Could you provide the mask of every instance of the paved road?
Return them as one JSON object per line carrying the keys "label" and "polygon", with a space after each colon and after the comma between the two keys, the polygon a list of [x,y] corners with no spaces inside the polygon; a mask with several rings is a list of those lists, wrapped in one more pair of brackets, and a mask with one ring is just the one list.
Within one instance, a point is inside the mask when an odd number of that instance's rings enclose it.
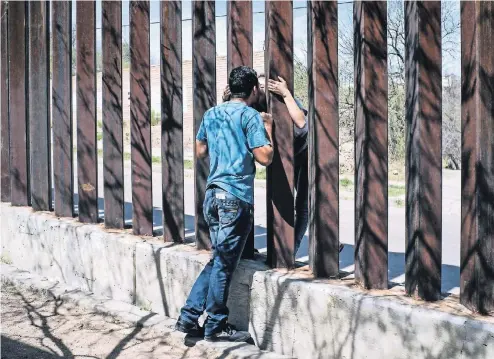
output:
{"label": "paved road", "polygon": [[[443,292],[459,293],[460,236],[461,210],[460,194],[461,171],[443,170],[443,222],[442,285]],[[404,283],[405,219],[405,208],[396,206],[394,201],[390,199],[388,228],[389,238],[389,279],[396,283]],[[354,203],[352,199],[340,199],[340,242],[347,244],[340,256],[340,268],[351,272],[353,268],[354,232]],[[266,190],[262,185],[256,185],[255,194],[255,222],[256,226],[255,239],[255,246],[262,252],[266,250]],[[193,236],[194,228],[194,193],[193,178],[190,172],[185,177],[185,195],[186,235]],[[159,166],[153,166],[153,195],[155,231],[160,232],[162,228],[161,195],[161,174]],[[125,186],[126,216],[127,222],[131,224],[132,213],[131,200],[131,174],[130,163],[127,161],[125,171]],[[297,256],[299,261],[308,261],[308,240],[306,235]],[[101,165],[99,171],[99,193],[102,198],[103,192],[103,170]],[[101,197],[100,204],[100,215],[103,216],[103,202]],[[343,195],[339,198],[349,198]]]}
{"label": "paved road", "polygon": [[93,313],[70,304],[52,300],[42,296],[24,292],[20,293],[14,287],[2,285],[2,301],[1,359],[45,359],[68,358],[141,358],[198,359],[210,357],[207,353],[196,347],[177,347],[169,344],[166,337],[150,328],[139,328],[117,320],[112,317]]}

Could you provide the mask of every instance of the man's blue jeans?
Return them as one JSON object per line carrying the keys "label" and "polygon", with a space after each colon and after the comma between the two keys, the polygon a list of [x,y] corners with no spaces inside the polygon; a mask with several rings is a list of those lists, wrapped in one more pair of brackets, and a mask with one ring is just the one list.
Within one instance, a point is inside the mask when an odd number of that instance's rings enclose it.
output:
{"label": "man's blue jeans", "polygon": [[181,320],[194,325],[205,310],[208,315],[205,327],[205,336],[219,332],[227,321],[229,311],[226,305],[232,275],[238,264],[253,222],[253,206],[239,199],[220,188],[214,187],[206,191],[204,206],[204,216],[209,227],[213,254],[212,258],[198,277],[181,312]]}

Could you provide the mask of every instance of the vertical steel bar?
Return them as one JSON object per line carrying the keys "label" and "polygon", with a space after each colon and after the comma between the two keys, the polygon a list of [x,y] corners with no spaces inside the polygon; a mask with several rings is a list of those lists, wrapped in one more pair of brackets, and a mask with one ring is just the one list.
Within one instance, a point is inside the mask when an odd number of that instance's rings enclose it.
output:
{"label": "vertical steel bar", "polygon": [[120,1],[102,1],[102,45],[103,58],[102,81],[103,133],[103,166],[104,188],[104,209],[105,227],[110,228],[124,229],[124,198],[123,133],[122,78],[122,6]]}
{"label": "vertical steel bar", "polygon": [[441,34],[441,1],[411,1],[405,3],[406,97],[407,140],[406,163],[407,196],[406,217],[406,254],[405,287],[409,295],[417,294],[421,298],[427,300],[436,300],[440,298],[441,284],[441,191],[442,165],[441,140],[442,103]]}
{"label": "vertical steel bar", "polygon": [[249,1],[243,1],[233,0],[228,2],[227,7],[227,70],[228,75],[232,69],[239,66],[247,66],[252,67],[253,61],[253,20],[252,3]]}
{"label": "vertical steel bar", "polygon": [[462,304],[475,311],[486,314],[494,310],[494,51],[494,2],[461,2],[461,44],[462,72],[462,195],[460,300]]}
{"label": "vertical steel bar", "polygon": [[333,277],[339,275],[339,139],[338,86],[338,18],[337,14],[338,6],[336,1],[308,1],[308,39],[309,49],[308,53],[309,65],[309,127],[310,131],[309,144],[310,222],[309,226],[310,240],[310,265],[315,277]]}
{"label": "vertical steel bar", "polygon": [[166,1],[161,3],[161,94],[162,138],[161,143],[162,165],[162,196],[163,218],[163,237],[165,241],[172,241],[181,242],[185,239],[184,216],[184,173],[183,150],[183,102],[182,71],[182,6],[181,1]]}
{"label": "vertical steel bar", "polygon": [[[233,68],[240,66],[253,66],[253,21],[252,2],[248,1],[239,1],[233,0],[228,2],[227,9],[227,77]],[[254,222],[243,252],[243,258],[253,258],[254,254]]]}
{"label": "vertical steel bar", "polygon": [[[216,53],[215,30],[215,1],[195,1],[193,5],[193,87],[194,94],[193,99],[194,135],[197,134],[200,125],[204,114],[208,109],[216,105]],[[203,205],[205,193],[207,177],[209,173],[209,163],[208,159],[199,159],[195,155],[195,203],[196,213],[195,217],[196,239],[198,249],[206,249],[211,247],[208,228],[203,215]]]}
{"label": "vertical steel bar", "polygon": [[9,44],[9,78],[16,81],[9,81],[10,137],[11,191],[11,202],[13,206],[25,206],[30,205],[29,153],[28,112],[28,80],[27,71],[28,59],[27,34],[26,29],[28,9],[28,5],[26,1],[9,2],[9,13],[10,21],[8,22],[10,39]]}
{"label": "vertical steel bar", "polygon": [[131,63],[130,79],[131,113],[131,150],[132,174],[133,233],[137,235],[153,235],[152,175],[151,134],[150,79],[150,34],[149,1],[130,1],[130,41]]}
{"label": "vertical steel bar", "polygon": [[[273,162],[268,168],[267,193],[267,220],[268,262],[271,266],[292,268],[295,264],[295,258],[294,247],[295,243],[294,228],[294,160],[293,137],[293,125],[291,121],[282,120],[276,121],[273,136],[275,151]],[[266,74],[268,79],[277,79],[279,75],[286,80],[289,88],[293,93],[293,6],[292,1],[266,1],[266,37],[267,49]],[[272,94],[268,94],[268,106],[274,119],[289,119],[290,116],[282,98]]]}
{"label": "vertical steel bar", "polygon": [[79,215],[79,220],[84,223],[96,223],[98,219],[98,186],[97,145],[96,98],[96,53],[95,49],[96,27],[96,2],[88,1],[78,1],[77,6],[76,42],[77,62],[77,153],[78,175]]}
{"label": "vertical steel bar", "polygon": [[31,171],[32,206],[34,210],[48,211],[52,208],[51,159],[50,151],[51,143],[49,85],[50,57],[49,48],[49,1],[31,1],[29,5],[29,98],[29,108]]}
{"label": "vertical steel bar", "polygon": [[9,37],[8,32],[8,2],[2,0],[0,3],[0,86],[0,96],[1,140],[1,150],[0,154],[1,160],[1,165],[0,186],[1,196],[0,200],[3,202],[9,202],[11,198],[10,160],[9,112],[9,102],[8,98],[9,94],[9,68],[8,63],[9,59],[8,54],[8,41]]}
{"label": "vertical steel bar", "polygon": [[388,262],[387,251],[388,244],[387,233],[388,214],[387,191],[388,179],[387,156],[388,145],[387,138],[387,24],[387,3],[378,1],[356,1],[354,5],[354,27],[355,103],[355,245],[355,279],[366,288],[385,289],[388,284],[387,266]]}
{"label": "vertical steel bar", "polygon": [[73,207],[73,139],[72,116],[72,78],[71,74],[72,62],[72,7],[71,2],[55,1],[52,4],[53,63],[52,76],[52,111],[54,186],[55,208],[55,215],[65,217],[73,217],[74,212]]}

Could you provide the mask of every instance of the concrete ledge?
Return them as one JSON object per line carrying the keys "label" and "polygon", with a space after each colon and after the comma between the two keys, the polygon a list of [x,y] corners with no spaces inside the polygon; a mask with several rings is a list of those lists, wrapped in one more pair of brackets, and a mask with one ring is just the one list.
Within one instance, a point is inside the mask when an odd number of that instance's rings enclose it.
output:
{"label": "concrete ledge", "polygon": [[21,291],[34,291],[56,299],[74,303],[95,312],[109,315],[137,326],[146,327],[151,327],[168,340],[169,344],[178,347],[196,345],[206,353],[208,358],[224,358],[241,359],[245,358],[268,359],[289,359],[290,357],[278,354],[262,351],[253,345],[245,343],[232,343],[222,342],[212,343],[201,340],[186,338],[185,334],[174,331],[175,320],[168,317],[140,309],[130,304],[98,296],[66,286],[57,281],[49,280],[38,275],[19,270],[10,265],[1,264],[2,283],[11,284]]}
{"label": "concrete ledge", "polygon": [[[373,293],[365,292],[355,287],[352,282],[313,280],[306,271],[285,272],[268,269],[262,262],[242,261],[234,276],[229,303],[231,314],[230,320],[240,328],[249,330],[260,348],[300,358],[446,358],[494,358],[494,318],[474,316],[451,298],[437,303],[424,303],[405,297],[402,288]],[[127,231],[105,231],[101,225],[83,225],[72,219],[58,219],[49,213],[34,213],[28,208],[14,208],[1,203],[2,260],[22,269],[63,282],[72,287],[138,306],[145,310],[176,318],[194,281],[209,258],[209,253],[197,251],[193,246],[164,244],[155,239],[144,239],[130,235]]]}

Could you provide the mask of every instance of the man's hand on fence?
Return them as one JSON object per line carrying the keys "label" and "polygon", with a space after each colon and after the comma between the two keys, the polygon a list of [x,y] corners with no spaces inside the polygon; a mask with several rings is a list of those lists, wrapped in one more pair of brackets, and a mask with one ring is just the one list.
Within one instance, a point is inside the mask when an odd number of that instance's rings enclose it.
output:
{"label": "man's hand on fence", "polygon": [[226,102],[229,101],[231,97],[231,93],[228,85],[227,85],[224,90],[222,100],[224,101],[222,102]]}
{"label": "man's hand on fence", "polygon": [[272,127],[273,123],[273,119],[271,114],[263,112],[262,111],[261,116],[262,117],[265,127]]}

